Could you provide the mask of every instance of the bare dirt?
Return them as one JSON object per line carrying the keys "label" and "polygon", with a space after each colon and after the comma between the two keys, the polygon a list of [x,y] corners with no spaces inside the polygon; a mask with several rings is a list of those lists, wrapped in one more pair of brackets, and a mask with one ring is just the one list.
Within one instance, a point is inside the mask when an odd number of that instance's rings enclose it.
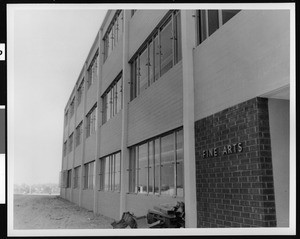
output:
{"label": "bare dirt", "polygon": [[115,220],[100,215],[96,215],[91,211],[82,208],[72,203],[57,196],[45,195],[14,195],[14,229],[107,229],[112,228],[111,223]]}

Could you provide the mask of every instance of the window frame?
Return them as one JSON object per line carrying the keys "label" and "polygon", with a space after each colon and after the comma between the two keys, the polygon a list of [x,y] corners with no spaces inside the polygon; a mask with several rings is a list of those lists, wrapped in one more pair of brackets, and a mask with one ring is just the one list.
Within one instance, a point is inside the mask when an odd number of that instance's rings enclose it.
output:
{"label": "window frame", "polygon": [[[183,128],[181,127],[174,130],[170,131],[158,136],[142,142],[133,146],[129,147],[129,166],[128,170],[129,178],[129,193],[145,195],[172,196],[170,197],[184,197],[184,187],[183,190],[183,195],[178,195],[178,165],[181,161],[184,165],[184,160],[178,160],[178,133],[182,131],[183,135]],[[172,144],[173,142],[173,161],[172,159],[174,177],[173,181],[174,185],[174,195],[166,194],[162,194],[162,137],[169,136],[173,137]],[[138,189],[139,181],[139,172],[140,168],[139,163],[139,146],[144,145],[145,143],[147,146],[147,166],[147,193],[139,193]],[[152,165],[150,162],[150,144],[152,144],[152,154],[153,160]],[[152,179],[150,184],[150,173],[149,175],[150,168],[150,164],[155,169],[151,170]],[[156,185],[158,185],[158,191],[154,190]],[[159,169],[156,176],[156,167],[160,168]],[[158,144],[158,151],[156,155],[156,147]],[[150,189],[149,185],[152,185],[152,189]],[[184,140],[182,134],[182,141]],[[181,174],[184,174],[183,170]],[[158,158],[155,156],[158,155]],[[183,144],[182,149],[183,151]],[[155,181],[158,180],[158,182]]]}
{"label": "window frame", "polygon": [[75,189],[79,188],[79,184],[80,172],[80,167],[82,166],[78,166],[74,168],[74,183],[73,188]]}
{"label": "window frame", "polygon": [[[99,50],[97,49],[91,61],[87,70],[88,74],[87,85],[87,90],[89,90],[91,86],[92,85],[93,85],[95,81],[94,80],[94,74],[96,74],[95,78],[96,77],[98,77],[98,70],[99,66],[98,62]],[[96,68],[95,72],[97,73],[94,73],[94,65],[96,64],[95,68]]]}
{"label": "window frame", "polygon": [[83,121],[81,121],[77,126],[75,132],[75,148],[77,147],[81,144],[83,136]]}
{"label": "window frame", "polygon": [[[117,115],[123,108],[123,76],[122,71],[121,71],[106,90],[102,95],[101,97],[102,103],[102,111],[101,109],[102,115],[102,125],[109,121],[109,120]],[[120,99],[120,109],[118,109],[118,99]],[[120,83],[120,89],[118,93],[118,87],[117,88],[119,81]],[[108,106],[109,108],[109,119],[108,116]],[[120,97],[117,96],[120,94]],[[106,102],[109,100],[109,103]]]}
{"label": "window frame", "polygon": [[83,78],[80,83],[77,89],[77,108],[78,108],[82,101],[82,97],[84,93],[83,91],[84,89],[84,78]]}
{"label": "window frame", "polygon": [[[92,162],[85,163],[84,166],[83,185],[83,189],[94,189],[94,173],[95,161],[90,161]],[[93,164],[93,168],[92,166]]]}
{"label": "window frame", "polygon": [[[121,157],[121,150],[117,152],[113,153],[103,157],[99,158],[99,165],[100,165],[98,173],[99,179],[99,186],[98,191],[111,192],[120,192],[121,190],[121,176],[122,172],[121,165],[122,158]],[[119,171],[116,171],[116,159],[118,154],[119,156],[119,162],[120,168],[119,166]],[[119,174],[119,180],[118,184],[116,184],[115,179],[118,172]],[[108,184],[108,188],[106,188],[106,174],[108,174],[108,179],[109,183]],[[108,168],[108,172],[106,172],[106,165],[107,161],[109,165]],[[119,185],[119,189],[115,190],[117,185]]]}
{"label": "window frame", "polygon": [[73,150],[73,140],[74,134],[73,136],[74,132],[72,132],[69,137],[68,142],[69,145],[68,150],[68,154],[72,152]]}
{"label": "window frame", "polygon": [[[177,24],[177,17],[179,13],[179,23],[181,23],[181,12],[178,10],[170,10],[166,15],[163,20],[155,29],[147,39],[141,46],[129,62],[131,66],[131,77],[130,82],[131,86],[130,93],[130,101],[136,98],[145,90],[172,68],[182,59],[182,43],[180,44],[175,43],[178,37],[181,37],[181,24]],[[172,44],[171,48],[172,60],[172,66],[164,72],[162,74],[162,47],[161,36],[167,25],[171,24],[171,38]],[[148,68],[147,73],[147,88],[141,91],[140,86],[140,55],[146,50],[147,52],[147,62],[146,64]],[[152,57],[153,64],[151,65],[150,59],[150,55],[154,56]],[[153,80],[151,80],[151,76],[150,72],[153,72]],[[152,42],[152,48],[150,53],[150,46]],[[180,27],[180,31],[176,29]],[[160,57],[156,57],[157,54]],[[156,62],[158,59],[158,65]],[[157,65],[158,69],[156,69]]]}
{"label": "window frame", "polygon": [[87,138],[94,134],[97,130],[97,102],[91,109],[86,116],[86,138]]}

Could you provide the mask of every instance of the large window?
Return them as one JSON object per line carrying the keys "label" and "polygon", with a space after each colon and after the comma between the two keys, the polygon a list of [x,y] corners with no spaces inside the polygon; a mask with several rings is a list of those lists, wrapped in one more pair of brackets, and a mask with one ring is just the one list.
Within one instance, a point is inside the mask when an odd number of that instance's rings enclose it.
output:
{"label": "large window", "polygon": [[87,123],[86,131],[87,129],[86,133],[86,137],[88,137],[93,134],[95,133],[97,125],[97,110],[96,110],[97,108],[96,103],[87,115],[86,118],[87,118],[86,125]]}
{"label": "large window", "polygon": [[239,12],[241,10],[198,10],[197,12],[197,16],[198,40],[198,44],[202,43],[203,41],[215,32],[218,28],[224,24]]}
{"label": "large window", "polygon": [[63,145],[63,156],[65,157],[67,153],[67,140],[66,140]]}
{"label": "large window", "polygon": [[171,68],[178,62],[181,60],[182,53],[181,52],[181,36],[180,15],[180,11],[172,11],[170,15],[162,25],[158,27],[158,30],[153,33],[153,34],[145,44],[143,48],[139,51],[131,62],[131,100],[138,96],[154,82]]}
{"label": "large window", "polygon": [[100,159],[100,166],[99,175],[100,183],[99,190],[110,191],[115,191],[119,192],[120,190],[121,170],[121,153],[119,152],[114,154],[113,154]]}
{"label": "large window", "polygon": [[79,180],[80,170],[80,166],[79,166],[75,168],[74,169],[74,188],[79,188]]}
{"label": "large window", "polygon": [[93,182],[94,174],[94,162],[95,164],[94,160],[93,162],[88,163],[84,165],[84,189],[93,189],[94,185],[94,180]]}
{"label": "large window", "polygon": [[76,147],[81,144],[82,140],[82,134],[83,124],[82,122],[76,127],[75,136],[75,141]]}
{"label": "large window", "polygon": [[70,119],[74,114],[74,107],[75,109],[74,105],[75,97],[74,97],[71,102],[70,105]]}
{"label": "large window", "polygon": [[70,153],[73,149],[73,132],[69,137],[68,144],[69,142],[68,153]]}
{"label": "large window", "polygon": [[83,79],[80,84],[77,90],[77,107],[79,106],[82,100],[83,93],[84,87],[84,79]]}
{"label": "large window", "polygon": [[68,123],[68,109],[65,113],[65,118],[64,116],[65,120],[65,127]]}
{"label": "large window", "polygon": [[121,10],[117,10],[117,11],[103,39],[104,43],[104,62],[105,62],[107,58],[111,53],[116,46],[119,41],[121,40],[123,31],[123,11]]}
{"label": "large window", "polygon": [[94,56],[88,68],[88,77],[87,84],[87,88],[88,90],[90,86],[97,80],[98,74],[98,65],[97,61],[98,57],[98,49]]}
{"label": "large window", "polygon": [[120,73],[109,88],[105,92],[102,97],[103,104],[102,105],[103,109],[102,110],[102,124],[103,124],[118,113],[122,108],[122,95],[123,97],[122,90],[122,83],[123,85],[122,78],[122,73]]}
{"label": "large window", "polygon": [[67,183],[66,187],[69,188],[71,187],[71,182],[72,170],[68,170],[67,173]]}
{"label": "large window", "polygon": [[142,144],[130,148],[129,177],[129,191],[134,193],[143,194],[154,194],[175,196],[175,195],[183,197],[183,130],[181,129],[168,134],[150,140]]}

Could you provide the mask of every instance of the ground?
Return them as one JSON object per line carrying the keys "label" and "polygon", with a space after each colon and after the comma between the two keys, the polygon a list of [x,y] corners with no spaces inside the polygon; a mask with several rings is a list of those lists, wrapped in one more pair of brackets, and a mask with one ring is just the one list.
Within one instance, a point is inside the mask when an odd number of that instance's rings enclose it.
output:
{"label": "ground", "polygon": [[114,220],[100,215],[96,215],[91,211],[82,208],[66,200],[54,195],[14,195],[14,229],[95,229],[112,228],[111,224]]}

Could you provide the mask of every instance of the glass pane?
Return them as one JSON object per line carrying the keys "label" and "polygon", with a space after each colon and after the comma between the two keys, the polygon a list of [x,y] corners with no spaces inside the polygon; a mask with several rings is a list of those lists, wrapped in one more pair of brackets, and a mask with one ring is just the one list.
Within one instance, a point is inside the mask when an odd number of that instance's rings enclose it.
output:
{"label": "glass pane", "polygon": [[105,167],[104,174],[105,175],[104,178],[105,176],[104,183],[104,187],[105,191],[109,191],[110,185],[109,171],[110,163],[109,157],[105,157],[104,160],[105,164],[104,162],[104,169]]}
{"label": "glass pane", "polygon": [[110,190],[111,192],[114,188],[114,180],[115,164],[115,155],[111,155],[110,157],[109,155],[110,161],[110,183],[111,181],[110,186]]}
{"label": "glass pane", "polygon": [[107,95],[107,117],[106,121],[108,121],[111,117],[111,91],[109,91]]}
{"label": "glass pane", "polygon": [[102,115],[103,125],[107,120],[107,93],[103,98],[103,110]]}
{"label": "glass pane", "polygon": [[154,54],[153,47],[153,43],[152,40],[149,44],[149,66],[148,64],[149,68],[149,85],[151,85],[154,81],[154,61],[153,52]]}
{"label": "glass pane", "polygon": [[117,107],[116,105],[117,109],[117,113],[121,110],[122,106],[122,77],[118,80],[117,85]]}
{"label": "glass pane", "polygon": [[150,141],[148,145],[149,145],[149,171],[148,169],[149,176],[149,193],[153,193],[153,190],[154,186],[153,188],[154,182],[153,184],[154,176],[153,178],[154,174],[154,144],[153,146],[154,142],[155,141]]}
{"label": "glass pane", "polygon": [[180,61],[182,57],[182,53],[181,46],[182,45],[181,40],[181,23],[180,12],[179,12],[175,15],[175,19],[176,33],[175,43],[176,55],[176,63]]}
{"label": "glass pane", "polygon": [[130,149],[130,153],[129,170],[129,191],[131,192],[135,192],[135,176],[136,160],[136,156],[135,158],[136,154],[135,149],[137,148],[133,147]]}
{"label": "glass pane", "polygon": [[175,195],[174,184],[174,134],[170,134],[161,138],[161,190],[161,194]]}
{"label": "glass pane", "polygon": [[156,81],[159,77],[159,73],[160,57],[160,49],[158,39],[158,35],[156,35],[153,42],[154,52],[154,81]]}
{"label": "glass pane", "polygon": [[122,20],[123,18],[123,11],[119,14],[118,19],[118,41],[120,41],[122,36],[123,28],[123,24]]}
{"label": "glass pane", "polygon": [[219,27],[219,23],[218,10],[208,10],[208,24],[209,36],[213,34]]}
{"label": "glass pane", "polygon": [[181,131],[177,131],[176,153],[177,157],[177,195],[181,197],[183,197],[184,181],[183,167],[184,163],[183,158],[183,130],[179,130]]}
{"label": "glass pane", "polygon": [[239,12],[241,10],[222,10],[222,24],[224,24]]}
{"label": "glass pane", "polygon": [[148,57],[147,55],[148,53],[146,48],[141,54],[139,60],[139,77],[140,89],[140,93],[142,93],[146,88],[147,90],[148,84]]}
{"label": "glass pane", "polygon": [[160,38],[161,48],[161,76],[169,70],[173,65],[173,61],[172,42],[172,36],[173,38],[172,31],[172,23],[170,20],[165,27],[161,30]]}
{"label": "glass pane", "polygon": [[108,53],[108,57],[111,53],[113,48],[113,33],[112,29],[111,29],[108,35],[109,39]]}
{"label": "glass pane", "polygon": [[120,153],[117,153],[115,156],[115,176],[114,183],[115,181],[114,186],[115,186],[114,189],[116,191],[120,191],[120,176],[121,170]]}
{"label": "glass pane", "polygon": [[139,146],[139,152],[138,156],[139,162],[138,168],[139,166],[139,179],[138,177],[139,182],[138,189],[138,193],[147,193],[147,178],[148,174],[147,173],[148,169],[147,144],[147,143]]}
{"label": "glass pane", "polygon": [[131,100],[135,98],[137,95],[137,65],[136,67],[137,63],[137,59],[135,60],[134,61],[131,66]]}
{"label": "glass pane", "polygon": [[155,193],[158,194],[159,192],[160,176],[160,172],[161,168],[160,163],[160,140],[158,139],[156,139],[154,145],[155,143],[155,155],[154,159],[155,163],[154,181],[155,187]]}
{"label": "glass pane", "polygon": [[117,99],[118,95],[117,84],[115,84],[114,87],[114,98],[113,102],[114,106],[114,115],[116,115],[117,114],[119,109],[117,107]]}

